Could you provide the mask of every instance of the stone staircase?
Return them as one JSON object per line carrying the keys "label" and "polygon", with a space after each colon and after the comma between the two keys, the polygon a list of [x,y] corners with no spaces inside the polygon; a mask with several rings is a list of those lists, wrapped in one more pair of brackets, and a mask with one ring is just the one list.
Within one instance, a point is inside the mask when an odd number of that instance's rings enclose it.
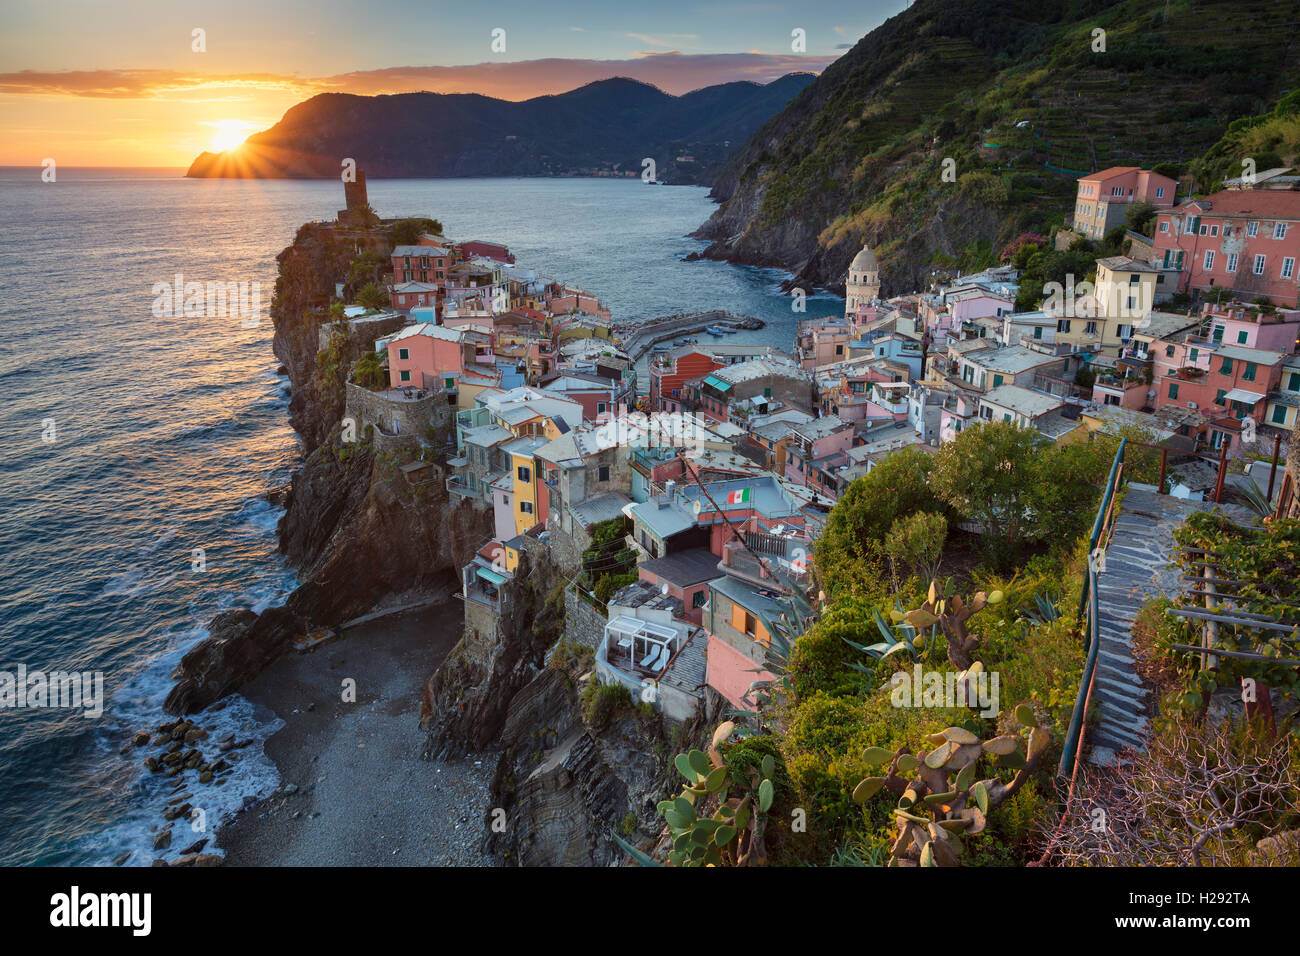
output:
{"label": "stone staircase", "polygon": [[[1087,733],[1090,763],[1105,765],[1115,762],[1118,751],[1126,747],[1141,748],[1149,727],[1148,711],[1154,702],[1134,667],[1132,652],[1132,624],[1141,606],[1151,599],[1162,595],[1178,602],[1185,587],[1182,569],[1174,565],[1174,530],[1194,512],[1216,508],[1213,502],[1190,501],[1157,494],[1151,486],[1133,483],[1127,487],[1105,555],[1104,568],[1098,575],[1099,632],[1100,636],[1093,701],[1099,720]],[[1253,513],[1236,505],[1217,506],[1236,522],[1255,525]]]}

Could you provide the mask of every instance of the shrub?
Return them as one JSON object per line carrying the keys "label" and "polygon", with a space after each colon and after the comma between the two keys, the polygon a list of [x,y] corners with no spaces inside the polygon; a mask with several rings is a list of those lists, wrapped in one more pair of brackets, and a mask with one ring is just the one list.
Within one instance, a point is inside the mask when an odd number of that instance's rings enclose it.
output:
{"label": "shrub", "polygon": [[622,710],[632,708],[633,702],[631,692],[620,683],[603,683],[593,678],[584,688],[581,694],[584,718],[593,729],[601,730]]}

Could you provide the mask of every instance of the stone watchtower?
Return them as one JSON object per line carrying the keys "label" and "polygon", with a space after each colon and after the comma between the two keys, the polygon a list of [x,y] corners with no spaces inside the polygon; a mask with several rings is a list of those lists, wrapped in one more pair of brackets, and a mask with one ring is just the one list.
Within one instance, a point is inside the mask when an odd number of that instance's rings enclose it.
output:
{"label": "stone watchtower", "polygon": [[346,209],[339,211],[338,218],[340,222],[347,222],[352,221],[363,222],[365,210],[369,207],[365,173],[358,168],[355,181],[344,181],[345,199]]}
{"label": "stone watchtower", "polygon": [[864,246],[850,264],[846,282],[846,316],[854,316],[861,308],[869,305],[878,298],[880,291],[879,266],[875,257],[869,246]]}

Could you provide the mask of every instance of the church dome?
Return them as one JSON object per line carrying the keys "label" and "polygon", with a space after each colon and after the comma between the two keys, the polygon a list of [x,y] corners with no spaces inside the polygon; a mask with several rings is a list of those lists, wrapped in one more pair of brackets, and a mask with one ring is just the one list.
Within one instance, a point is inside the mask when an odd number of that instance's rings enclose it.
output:
{"label": "church dome", "polygon": [[878,264],[876,258],[871,250],[869,246],[864,246],[858,254],[854,258],[850,266],[850,272],[860,273],[863,272],[874,272],[878,271]]}

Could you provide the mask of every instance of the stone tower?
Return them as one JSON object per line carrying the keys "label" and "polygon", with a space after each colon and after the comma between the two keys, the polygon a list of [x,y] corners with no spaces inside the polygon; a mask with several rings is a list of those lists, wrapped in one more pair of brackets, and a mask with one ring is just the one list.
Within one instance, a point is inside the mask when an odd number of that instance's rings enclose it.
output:
{"label": "stone tower", "polygon": [[854,316],[861,308],[869,305],[878,298],[880,291],[879,266],[875,257],[869,246],[864,246],[850,264],[846,282],[846,316]]}
{"label": "stone tower", "polygon": [[358,222],[364,222],[364,213],[368,206],[368,199],[365,172],[359,169],[355,173],[356,177],[355,181],[344,181],[345,199],[346,209],[339,211],[338,218],[340,222],[347,222],[355,219]]}

